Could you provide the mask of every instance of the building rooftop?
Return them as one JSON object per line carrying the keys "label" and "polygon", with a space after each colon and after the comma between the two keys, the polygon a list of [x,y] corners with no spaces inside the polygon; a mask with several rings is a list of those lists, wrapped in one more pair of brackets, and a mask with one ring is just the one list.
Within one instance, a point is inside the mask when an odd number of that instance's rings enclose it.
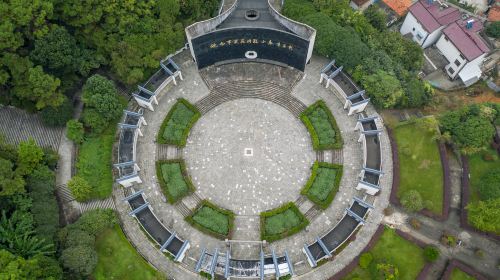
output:
{"label": "building rooftop", "polygon": [[[217,28],[218,29],[230,28],[245,27],[251,27],[268,28],[275,29],[283,31],[291,32],[291,31],[278,22],[271,14],[269,10],[268,0],[246,0],[244,1],[238,1],[236,9],[229,15],[227,19],[222,22]],[[253,10],[258,12],[257,16],[251,20],[247,19],[246,14],[249,10]]]}
{"label": "building rooftop", "polygon": [[382,0],[384,4],[392,10],[400,17],[404,16],[405,15],[412,4],[412,1],[410,0]]}
{"label": "building rooftop", "polygon": [[483,54],[489,52],[490,49],[477,33],[483,29],[483,25],[479,20],[473,19],[474,21],[471,27],[467,29],[467,21],[472,19],[466,20],[460,20],[451,24],[444,29],[443,32],[445,35],[461,53],[465,56],[468,61],[471,61]]}
{"label": "building rooftop", "polygon": [[412,14],[422,25],[427,32],[431,33],[436,30],[442,26],[447,25],[460,19],[461,17],[460,11],[456,8],[448,6],[442,5],[436,1],[432,0],[420,0],[411,6],[409,9]]}
{"label": "building rooftop", "polygon": [[497,1],[490,9],[488,13],[488,20],[492,22],[496,21],[500,21],[500,1]]}

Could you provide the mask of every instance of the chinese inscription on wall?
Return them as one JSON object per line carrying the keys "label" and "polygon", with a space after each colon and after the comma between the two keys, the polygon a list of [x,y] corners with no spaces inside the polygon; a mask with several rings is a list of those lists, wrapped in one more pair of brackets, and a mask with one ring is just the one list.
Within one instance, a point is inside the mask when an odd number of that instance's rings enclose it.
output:
{"label": "chinese inscription on wall", "polygon": [[234,45],[253,44],[259,44],[263,45],[274,46],[280,48],[287,49],[292,52],[293,48],[294,48],[292,44],[288,44],[280,42],[274,42],[271,40],[248,39],[247,39],[230,39],[218,42],[214,42],[210,44],[210,49],[214,49],[226,46]]}

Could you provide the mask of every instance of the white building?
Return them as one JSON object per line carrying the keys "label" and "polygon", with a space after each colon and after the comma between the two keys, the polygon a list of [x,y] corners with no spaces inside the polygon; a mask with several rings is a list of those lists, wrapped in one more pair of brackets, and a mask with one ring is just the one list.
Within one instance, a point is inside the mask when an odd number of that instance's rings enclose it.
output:
{"label": "white building", "polygon": [[481,67],[485,57],[490,50],[486,44],[477,33],[482,30],[483,26],[479,20],[472,19],[460,20],[451,24],[445,28],[436,45],[438,49],[449,62],[445,67],[445,72],[453,79],[460,78],[467,87],[477,81],[482,75]]}
{"label": "white building", "polygon": [[409,36],[423,48],[426,48],[433,44],[438,40],[442,33],[442,31],[447,25],[460,19],[461,17],[459,10],[455,8],[434,0],[420,0],[412,5],[409,10],[401,28],[400,33],[405,36]]}

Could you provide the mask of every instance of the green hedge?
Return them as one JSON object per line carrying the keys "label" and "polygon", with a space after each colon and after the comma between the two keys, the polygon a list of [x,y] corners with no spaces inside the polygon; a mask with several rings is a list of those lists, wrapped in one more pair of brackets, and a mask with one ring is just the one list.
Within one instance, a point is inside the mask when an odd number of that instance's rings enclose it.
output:
{"label": "green hedge", "polygon": [[268,211],[260,213],[261,236],[261,240],[265,240],[269,242],[279,240],[297,233],[307,226],[309,222],[306,218],[295,205],[292,201],[277,208]]}
{"label": "green hedge", "polygon": [[176,145],[183,148],[186,144],[187,138],[192,127],[201,116],[201,114],[196,107],[189,103],[187,100],[180,98],[168,113],[161,126],[157,138],[157,142],[161,144],[169,144]]}
{"label": "green hedge", "polygon": [[195,188],[186,170],[184,161],[179,159],[173,160],[164,160],[156,162],[156,171],[159,182],[162,190],[168,199],[169,203],[173,204],[184,197],[190,193],[195,191]]}
{"label": "green hedge", "polygon": [[311,175],[301,192],[302,195],[306,195],[309,199],[322,209],[328,208],[339,188],[341,177],[342,179],[343,166],[324,162],[314,162]]}
{"label": "green hedge", "polygon": [[342,140],[340,131],[332,114],[326,105],[324,101],[320,100],[310,106],[300,114],[300,118],[308,130],[312,140],[314,150],[339,149],[342,148]]}
{"label": "green hedge", "polygon": [[212,236],[221,239],[225,239],[230,237],[232,230],[234,226],[234,213],[229,210],[221,208],[213,204],[206,200],[203,200],[191,216],[186,217],[186,221],[199,230]]}

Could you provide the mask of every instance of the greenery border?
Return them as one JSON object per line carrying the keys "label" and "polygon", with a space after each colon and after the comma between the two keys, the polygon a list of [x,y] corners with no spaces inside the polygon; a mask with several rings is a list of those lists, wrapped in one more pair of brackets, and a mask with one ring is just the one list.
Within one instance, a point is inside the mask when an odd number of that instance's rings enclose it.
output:
{"label": "greenery border", "polygon": [[[201,116],[201,114],[197,108],[184,98],[179,98],[170,110],[160,126],[159,132],[157,136],[157,143],[162,144],[168,144],[175,145],[181,147],[185,147],[186,145],[187,139],[191,129],[197,121]],[[163,138],[164,131],[173,113],[179,104],[184,104],[187,108],[195,113],[184,130],[183,133],[182,140],[179,142],[168,141]]]}
{"label": "greenery border", "polygon": [[[185,163],[182,159],[173,159],[171,160],[164,160],[156,161],[155,166],[156,164],[156,174],[162,191],[166,196],[169,203],[173,204],[184,197],[196,190],[187,171]],[[166,164],[171,164],[173,163],[177,163],[180,165],[181,173],[185,182],[186,182],[188,188],[188,192],[176,200],[168,191],[168,186],[163,177],[161,170],[161,165]]]}
{"label": "greenery border", "polygon": [[[323,100],[319,100],[312,104],[300,114],[300,118],[308,130],[312,140],[314,150],[340,149],[342,148],[343,142],[340,131],[337,124],[335,119],[326,104]],[[322,108],[327,114],[330,123],[332,127],[335,132],[335,142],[331,144],[320,145],[318,136],[308,116],[308,115],[318,107]]]}
{"label": "greenery border", "polygon": [[[271,242],[291,236],[299,232],[309,224],[309,220],[302,214],[296,205],[292,202],[288,202],[281,206],[280,207],[263,212],[260,213],[261,240],[265,240]],[[301,218],[302,222],[296,226],[280,234],[268,235],[265,232],[265,219],[280,214],[284,212],[289,209],[295,212],[297,216]]]}
{"label": "greenery border", "polygon": [[[196,208],[196,210],[190,215],[185,218],[187,222],[197,229],[207,234],[219,239],[223,240],[231,236],[234,225],[235,214],[231,211],[227,209],[222,208],[212,203],[207,200],[202,200]],[[211,230],[196,222],[193,218],[196,214],[200,208],[207,206],[213,209],[228,217],[228,234],[224,235],[217,232]]]}
{"label": "greenery border", "polygon": [[[312,171],[311,175],[301,191],[301,194],[307,196],[309,200],[310,200],[320,208],[325,209],[329,207],[339,189],[340,181],[342,177],[343,173],[343,165],[327,163],[328,162],[321,162],[315,161],[312,167]],[[337,170],[337,175],[335,178],[334,185],[327,197],[324,201],[319,200],[315,197],[308,193],[313,184],[317,176],[317,172],[319,168],[326,168],[333,169]]]}

